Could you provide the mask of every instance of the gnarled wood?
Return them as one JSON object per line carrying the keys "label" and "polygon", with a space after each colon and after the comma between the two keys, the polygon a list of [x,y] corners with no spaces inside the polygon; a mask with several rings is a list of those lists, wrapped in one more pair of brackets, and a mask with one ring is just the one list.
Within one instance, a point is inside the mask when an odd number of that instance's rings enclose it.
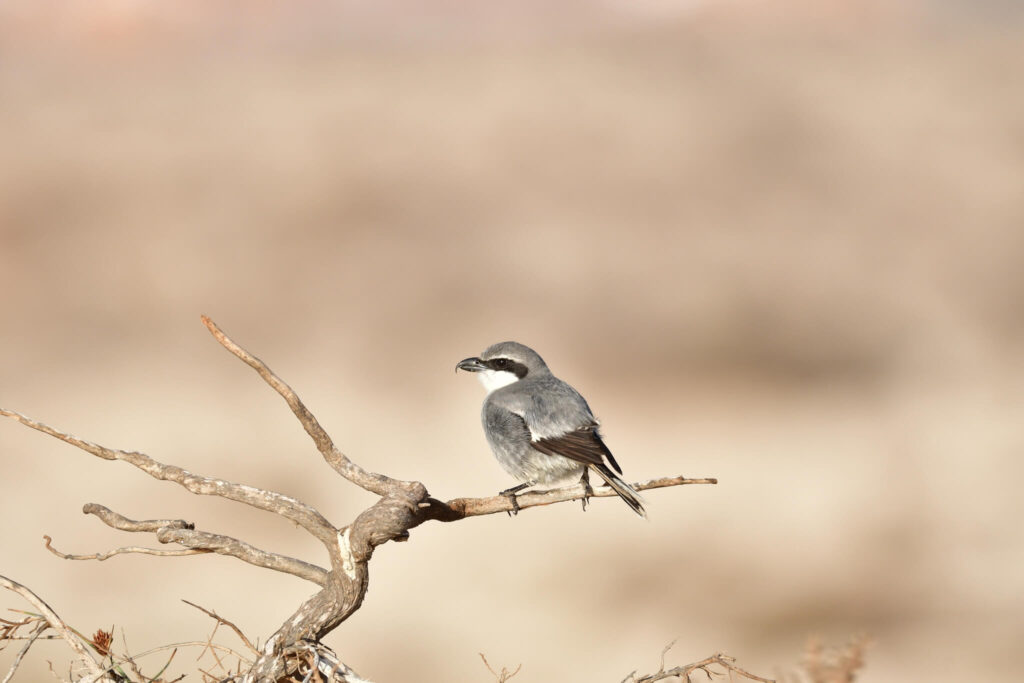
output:
{"label": "gnarled wood", "polygon": [[[201,319],[220,344],[252,368],[283,397],[328,464],[348,481],[380,497],[346,526],[336,526],[314,508],[298,500],[273,491],[198,475],[134,451],[116,450],[85,441],[13,411],[0,409],[0,414],[66,442],[103,459],[127,461],[156,479],[175,482],[193,494],[218,496],[277,514],[295,522],[325,545],[331,562],[328,570],[295,558],[270,553],[238,539],[198,530],[183,520],[131,520],[102,506],[89,503],[84,511],[123,531],[154,533],[160,542],[179,545],[186,550],[164,552],[141,548],[123,548],[103,554],[71,556],[50,550],[68,559],[104,559],[120,553],[179,554],[215,552],[312,581],[322,587],[296,610],[267,641],[255,663],[242,679],[248,683],[274,682],[296,672],[311,655],[319,661],[319,641],[360,608],[367,589],[368,565],[375,548],[390,541],[408,541],[410,530],[428,521],[452,522],[469,517],[513,511],[512,501],[501,495],[484,498],[458,498],[445,502],[431,497],[422,482],[400,480],[366,470],[342,453],[299,397],[260,360],[233,341],[206,316]],[[588,491],[583,485],[547,491],[529,492],[517,497],[518,510],[593,497],[600,498],[616,495],[611,489],[603,487]],[[632,484],[638,490],[694,484],[716,484],[717,479],[689,479],[676,476]],[[355,674],[341,663],[324,654],[333,664],[334,680],[358,680]]]}

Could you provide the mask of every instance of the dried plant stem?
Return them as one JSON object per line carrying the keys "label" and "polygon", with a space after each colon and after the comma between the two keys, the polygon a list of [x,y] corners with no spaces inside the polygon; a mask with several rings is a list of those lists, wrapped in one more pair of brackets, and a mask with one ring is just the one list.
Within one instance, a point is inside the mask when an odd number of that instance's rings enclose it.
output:
{"label": "dried plant stem", "polygon": [[730,673],[730,677],[734,673],[745,678],[762,683],[776,683],[773,679],[759,677],[744,670],[734,664],[735,659],[723,653],[718,653],[700,661],[666,670],[664,666],[664,655],[673,644],[669,644],[662,653],[662,665],[660,670],[652,674],[637,677],[635,672],[624,679],[621,683],[652,683],[674,677],[688,682],[690,674],[698,670],[704,672],[710,681],[715,672],[708,667],[716,665]]}
{"label": "dried plant stem", "polygon": [[218,622],[231,628],[242,641],[254,654],[258,654],[258,650],[252,643],[236,625],[220,616],[213,611],[206,609],[185,599],[181,601],[203,612]]}
{"label": "dried plant stem", "polygon": [[44,621],[40,621],[27,639],[26,643],[17,654],[9,670],[0,683],[9,683],[25,655],[34,643],[48,627],[48,623]]}
{"label": "dried plant stem", "polygon": [[163,550],[133,546],[123,547],[101,553],[83,554],[69,554],[61,552],[52,546],[52,538],[47,535],[43,535],[45,548],[58,557],[69,560],[92,560],[103,561],[117,555],[134,553],[158,556],[179,556],[208,553],[213,551],[206,549],[193,549]]}
{"label": "dried plant stem", "polygon": [[92,656],[85,648],[80,640],[46,602],[25,586],[6,577],[0,576],[0,585],[16,593],[34,606],[42,614],[50,628],[54,629],[68,644],[88,671],[90,681],[111,680]]}

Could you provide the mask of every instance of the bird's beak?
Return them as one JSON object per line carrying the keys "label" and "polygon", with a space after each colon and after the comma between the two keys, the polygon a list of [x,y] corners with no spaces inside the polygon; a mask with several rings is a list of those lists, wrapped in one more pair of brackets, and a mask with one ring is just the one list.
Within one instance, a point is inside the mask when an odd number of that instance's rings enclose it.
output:
{"label": "bird's beak", "polygon": [[460,369],[470,372],[479,372],[488,369],[486,365],[484,365],[481,359],[477,357],[470,357],[459,362],[456,366],[456,372]]}

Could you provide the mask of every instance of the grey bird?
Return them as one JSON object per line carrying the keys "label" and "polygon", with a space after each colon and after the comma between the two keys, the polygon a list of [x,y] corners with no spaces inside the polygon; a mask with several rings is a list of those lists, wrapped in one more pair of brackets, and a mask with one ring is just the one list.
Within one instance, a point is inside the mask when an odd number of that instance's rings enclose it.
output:
{"label": "grey bird", "polygon": [[599,425],[585,400],[573,387],[553,375],[539,354],[523,344],[510,341],[491,345],[478,357],[465,358],[456,367],[476,374],[488,392],[482,408],[482,421],[487,440],[499,464],[521,484],[501,492],[511,498],[514,509],[519,510],[514,493],[539,484],[548,487],[580,481],[589,486],[589,471],[594,470],[635,513],[646,518],[642,501],[637,492],[620,478],[622,470],[599,434]]}

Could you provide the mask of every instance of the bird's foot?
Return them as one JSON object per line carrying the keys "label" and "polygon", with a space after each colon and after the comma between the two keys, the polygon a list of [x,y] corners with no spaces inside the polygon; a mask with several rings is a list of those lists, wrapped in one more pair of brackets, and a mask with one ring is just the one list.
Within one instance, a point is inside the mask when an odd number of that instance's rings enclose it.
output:
{"label": "bird's foot", "polygon": [[583,512],[585,512],[589,503],[589,499],[593,494],[593,489],[590,484],[589,479],[589,468],[585,468],[581,477],[580,482],[584,487],[584,497],[581,499]]}
{"label": "bird's foot", "polygon": [[499,495],[509,498],[512,507],[512,511],[507,511],[508,516],[518,515],[520,508],[517,498],[515,494],[520,491],[533,485],[536,482],[527,482],[502,491],[501,491]]}
{"label": "bird's foot", "polygon": [[513,516],[518,515],[520,508],[517,497],[515,492],[502,491],[500,495],[508,498],[512,506],[512,510],[507,511],[508,516]]}

